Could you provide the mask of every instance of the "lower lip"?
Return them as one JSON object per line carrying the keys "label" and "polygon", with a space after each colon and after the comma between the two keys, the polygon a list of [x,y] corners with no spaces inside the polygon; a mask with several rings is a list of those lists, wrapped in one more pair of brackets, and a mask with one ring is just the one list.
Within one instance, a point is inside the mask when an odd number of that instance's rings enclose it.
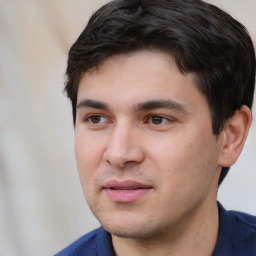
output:
{"label": "lower lip", "polygon": [[112,201],[116,202],[120,202],[124,203],[131,202],[138,200],[141,197],[148,193],[151,189],[152,188],[147,188],[149,189],[139,189],[127,190],[123,190],[105,189],[105,190],[108,196]]}

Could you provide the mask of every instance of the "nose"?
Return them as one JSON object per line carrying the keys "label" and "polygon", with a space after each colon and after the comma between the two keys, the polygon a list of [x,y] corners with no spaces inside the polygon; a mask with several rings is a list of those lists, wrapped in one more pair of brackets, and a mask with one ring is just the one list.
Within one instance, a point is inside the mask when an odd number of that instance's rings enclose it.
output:
{"label": "nose", "polygon": [[110,136],[106,150],[103,157],[105,161],[109,164],[114,167],[120,168],[124,168],[126,166],[134,165],[139,164],[143,161],[145,157],[143,149],[140,143],[139,137],[139,133],[136,128],[128,127],[128,125],[117,125],[113,130]]}

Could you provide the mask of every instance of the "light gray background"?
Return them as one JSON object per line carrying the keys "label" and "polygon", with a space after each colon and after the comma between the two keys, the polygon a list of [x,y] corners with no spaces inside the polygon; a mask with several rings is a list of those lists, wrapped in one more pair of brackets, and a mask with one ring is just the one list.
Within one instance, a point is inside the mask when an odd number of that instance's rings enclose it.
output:
{"label": "light gray background", "polygon": [[[69,48],[83,29],[90,14],[106,1],[92,0],[78,0],[74,1],[54,0],[1,0],[0,5],[0,256],[40,256],[51,255],[61,249],[73,240],[99,225],[87,207],[78,178],[73,149],[73,132],[71,110],[70,104],[62,93],[67,54]],[[238,162],[232,169],[219,191],[219,200],[229,209],[235,209],[256,214],[256,177],[255,173],[256,131],[254,120],[244,151]],[[216,1],[212,1],[226,10],[239,20],[246,25],[255,42],[256,38],[256,0],[230,0]]]}

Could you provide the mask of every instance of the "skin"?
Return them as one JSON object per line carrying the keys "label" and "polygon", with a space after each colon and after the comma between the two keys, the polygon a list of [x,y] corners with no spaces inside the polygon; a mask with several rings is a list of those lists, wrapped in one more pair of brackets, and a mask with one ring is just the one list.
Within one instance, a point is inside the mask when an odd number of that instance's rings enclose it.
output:
{"label": "skin", "polygon": [[[244,108],[235,116],[241,130],[230,121],[218,137],[213,135],[210,111],[206,98],[196,88],[194,74],[181,74],[173,58],[165,53],[157,51],[141,51],[126,55],[119,55],[108,58],[100,65],[99,69],[83,75],[80,80],[78,92],[77,118],[75,128],[75,151],[79,174],[84,193],[91,210],[107,231],[112,234],[113,247],[117,255],[171,255],[207,255],[211,255],[216,244],[218,231],[218,211],[216,203],[218,180],[222,166],[228,166],[234,162],[240,153],[249,128],[250,116],[248,109]],[[151,186],[149,191],[131,202],[118,202],[111,200],[104,187],[109,180],[121,181],[132,180]]]}

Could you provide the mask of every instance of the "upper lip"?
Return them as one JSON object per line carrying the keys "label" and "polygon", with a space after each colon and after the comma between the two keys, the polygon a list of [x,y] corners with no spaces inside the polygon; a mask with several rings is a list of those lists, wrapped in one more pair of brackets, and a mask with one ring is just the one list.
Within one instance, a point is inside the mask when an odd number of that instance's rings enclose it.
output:
{"label": "upper lip", "polygon": [[152,186],[145,184],[142,183],[137,181],[131,180],[117,181],[119,180],[110,180],[104,184],[103,188],[121,189],[147,189],[152,188]]}

